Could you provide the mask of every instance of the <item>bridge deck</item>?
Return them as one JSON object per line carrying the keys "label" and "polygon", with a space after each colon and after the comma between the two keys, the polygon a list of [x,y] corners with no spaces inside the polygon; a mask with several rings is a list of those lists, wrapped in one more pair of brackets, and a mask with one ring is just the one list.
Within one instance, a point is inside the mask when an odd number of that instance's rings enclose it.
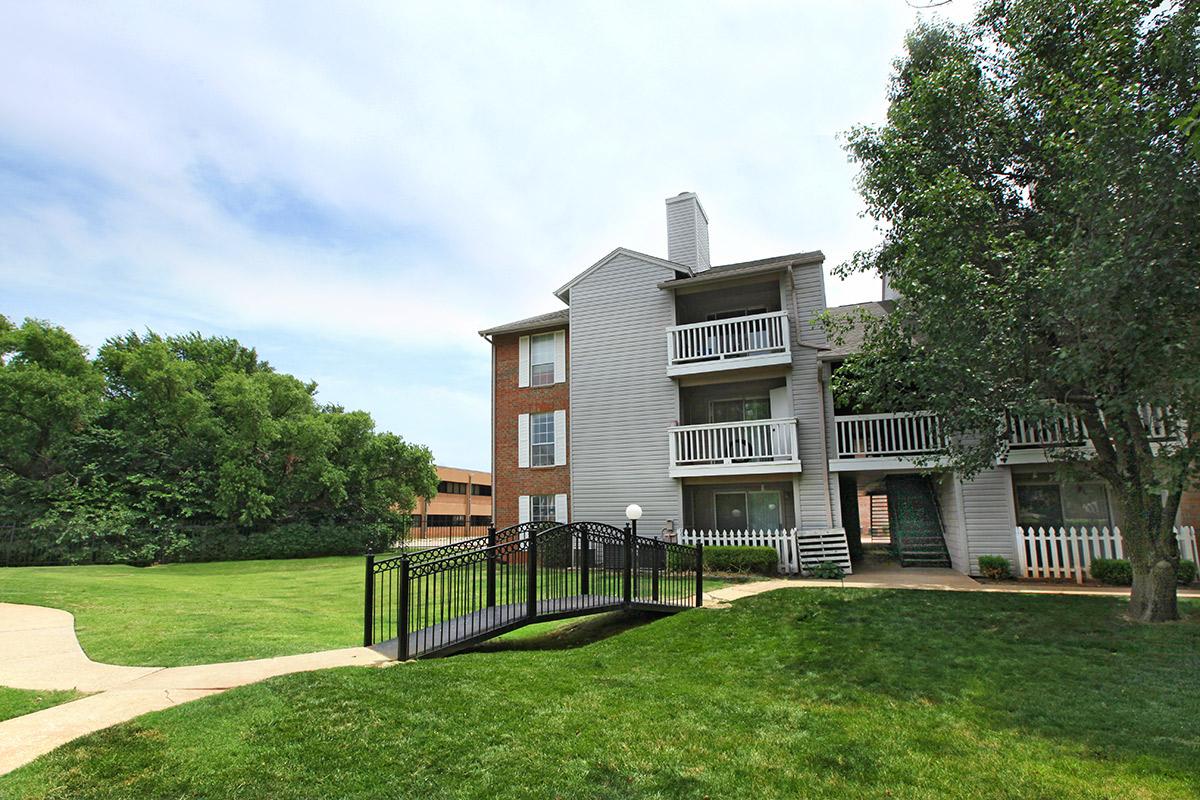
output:
{"label": "bridge deck", "polygon": [[[527,603],[516,603],[484,608],[410,633],[408,637],[408,658],[416,658],[438,654],[446,654],[493,637],[528,624],[549,620],[600,613],[627,607],[621,597],[609,595],[576,595],[538,600],[536,617],[530,618]],[[655,602],[642,599],[629,604],[631,608],[669,613],[685,610],[686,606]],[[372,646],[376,651],[391,658],[398,658],[398,639],[393,638]]]}

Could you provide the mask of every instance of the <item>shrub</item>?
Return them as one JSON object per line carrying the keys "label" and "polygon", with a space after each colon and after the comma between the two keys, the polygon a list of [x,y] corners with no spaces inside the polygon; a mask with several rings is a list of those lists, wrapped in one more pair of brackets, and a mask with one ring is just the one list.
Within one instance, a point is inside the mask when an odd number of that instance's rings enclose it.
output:
{"label": "shrub", "polygon": [[1177,582],[1180,586],[1191,584],[1196,580],[1197,574],[1197,566],[1195,562],[1184,560],[1179,561],[1179,567],[1177,575]]}
{"label": "shrub", "polygon": [[1093,578],[1105,584],[1125,586],[1132,585],[1132,571],[1130,562],[1126,559],[1093,559],[1090,570]]}
{"label": "shrub", "polygon": [[720,572],[744,574],[756,574],[771,575],[777,571],[778,555],[774,548],[757,546],[706,546],[703,550],[704,568],[706,572]]}
{"label": "shrub", "polygon": [[983,577],[996,580],[1010,578],[1012,573],[1010,563],[1006,558],[993,555],[984,555],[979,557],[978,561],[980,573]]}
{"label": "shrub", "polygon": [[845,572],[842,566],[835,562],[826,560],[820,563],[807,569],[807,576],[812,578],[841,580],[845,576]]}

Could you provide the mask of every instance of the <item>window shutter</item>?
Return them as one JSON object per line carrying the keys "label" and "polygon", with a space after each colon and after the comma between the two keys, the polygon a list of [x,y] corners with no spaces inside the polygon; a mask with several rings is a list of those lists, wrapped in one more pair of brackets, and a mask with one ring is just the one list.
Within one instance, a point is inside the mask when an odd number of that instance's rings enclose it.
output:
{"label": "window shutter", "polygon": [[529,387],[530,362],[530,336],[521,336],[519,339],[519,362],[518,387]]}
{"label": "window shutter", "polygon": [[518,416],[518,467],[529,467],[530,463],[530,423],[529,414],[525,413]]}
{"label": "window shutter", "polygon": [[555,455],[554,462],[556,466],[561,465],[565,465],[567,462],[566,452],[567,454],[566,414],[566,410],[555,410],[554,415]]}
{"label": "window shutter", "polygon": [[555,343],[554,383],[561,383],[566,381],[566,331],[556,331],[554,335]]}
{"label": "window shutter", "polygon": [[519,495],[519,523],[525,523],[530,521],[530,497],[527,495]]}
{"label": "window shutter", "polygon": [[561,523],[568,523],[568,507],[566,494],[557,494],[555,497],[555,506],[556,522]]}

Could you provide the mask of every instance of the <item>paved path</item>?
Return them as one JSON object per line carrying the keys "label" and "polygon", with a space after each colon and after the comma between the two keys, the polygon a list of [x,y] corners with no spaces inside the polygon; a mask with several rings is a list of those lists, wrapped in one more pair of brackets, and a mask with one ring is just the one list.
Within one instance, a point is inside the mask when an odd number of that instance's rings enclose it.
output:
{"label": "paved path", "polygon": [[65,611],[35,606],[0,603],[0,685],[31,690],[79,690],[93,695],[0,723],[0,774],[4,774],[73,739],[146,713],[279,675],[344,666],[393,664],[386,656],[367,648],[357,647],[266,659],[169,668],[116,666],[92,662],[82,650],[75,635],[73,616]]}
{"label": "paved path", "polygon": [[[855,574],[845,577],[844,582],[800,578],[774,579],[728,585],[705,593],[705,605],[719,607],[735,600],[777,589],[800,588],[850,588],[905,589],[1010,593],[1104,596],[1129,596],[1128,587],[1083,586],[1065,583],[1040,583],[1028,581],[981,583],[964,574],[948,568],[903,568],[893,563],[878,563],[856,568]],[[1200,599],[1200,590],[1178,590],[1179,598]]]}

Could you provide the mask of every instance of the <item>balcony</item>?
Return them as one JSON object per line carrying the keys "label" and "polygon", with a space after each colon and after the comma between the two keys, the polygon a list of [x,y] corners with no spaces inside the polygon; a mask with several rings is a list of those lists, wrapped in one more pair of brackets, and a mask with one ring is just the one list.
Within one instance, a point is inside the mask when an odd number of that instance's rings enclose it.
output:
{"label": "balcony", "polygon": [[801,468],[799,456],[797,422],[795,417],[754,421],[678,426],[669,430],[670,477],[737,475],[746,475],[799,472]]}
{"label": "balcony", "polygon": [[667,375],[678,376],[723,370],[791,364],[790,335],[787,312],[780,311],[667,327],[668,358]]}

